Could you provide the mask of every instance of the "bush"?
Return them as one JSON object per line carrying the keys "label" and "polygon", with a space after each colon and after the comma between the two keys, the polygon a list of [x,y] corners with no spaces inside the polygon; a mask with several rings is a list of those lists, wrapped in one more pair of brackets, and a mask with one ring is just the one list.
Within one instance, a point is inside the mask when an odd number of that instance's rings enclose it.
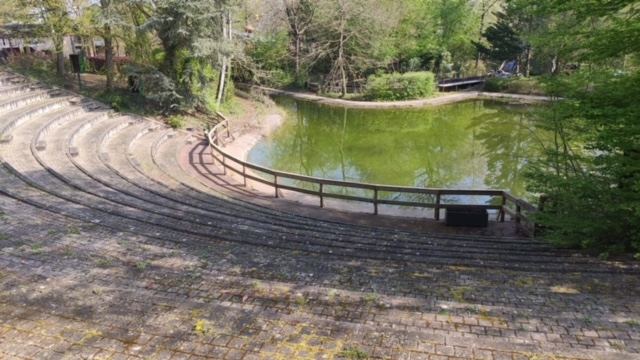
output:
{"label": "bush", "polygon": [[544,95],[544,92],[539,82],[534,78],[490,78],[485,81],[483,91],[490,92],[497,92],[518,94],[531,95]]}
{"label": "bush", "polygon": [[433,73],[429,72],[410,72],[402,74],[397,73],[373,75],[369,77],[364,95],[366,100],[381,101],[408,100],[430,97],[433,93],[435,88],[435,78]]}
{"label": "bush", "polygon": [[179,129],[183,128],[185,124],[182,116],[171,116],[166,119],[167,126],[168,125],[175,129]]}
{"label": "bush", "polygon": [[506,82],[509,80],[502,78],[498,78],[494,77],[492,78],[488,78],[485,82],[483,87],[483,91],[490,92],[505,92],[506,88]]}

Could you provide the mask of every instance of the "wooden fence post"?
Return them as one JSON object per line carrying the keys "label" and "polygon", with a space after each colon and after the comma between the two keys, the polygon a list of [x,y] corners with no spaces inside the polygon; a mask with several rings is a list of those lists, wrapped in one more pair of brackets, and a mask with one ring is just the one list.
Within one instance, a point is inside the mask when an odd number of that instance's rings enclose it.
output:
{"label": "wooden fence post", "polygon": [[222,160],[223,174],[226,175],[227,175],[226,162],[226,157],[223,153],[222,155]]}
{"label": "wooden fence post", "polygon": [[246,166],[244,162],[243,161],[242,168],[243,184],[245,188],[247,185],[246,170]]}
{"label": "wooden fence post", "polygon": [[376,186],[374,189],[374,215],[378,215],[378,189]]}

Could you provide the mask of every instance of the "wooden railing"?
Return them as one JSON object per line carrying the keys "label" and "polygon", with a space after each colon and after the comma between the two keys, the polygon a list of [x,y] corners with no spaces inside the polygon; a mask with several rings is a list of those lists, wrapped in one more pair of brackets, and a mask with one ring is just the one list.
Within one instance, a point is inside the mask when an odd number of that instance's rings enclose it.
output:
{"label": "wooden railing", "polygon": [[[227,153],[223,149],[225,141],[231,138],[229,127],[229,121],[221,114],[222,121],[206,133],[214,162],[220,163],[225,176],[230,171],[241,176],[245,187],[248,179],[274,188],[274,197],[278,198],[282,196],[281,190],[287,190],[319,197],[319,207],[324,207],[327,198],[367,203],[373,204],[373,213],[377,215],[380,205],[392,205],[419,208],[433,208],[435,220],[440,220],[441,209],[478,209],[497,210],[496,220],[505,222],[505,215],[509,215],[518,230],[530,236],[536,235],[536,226],[532,219],[531,215],[538,211],[537,207],[519,198],[504,190],[442,189],[381,185],[326,179],[279,171],[247,162]],[[471,204],[447,203],[443,196],[489,196],[499,198],[498,204],[487,204],[483,205]],[[384,199],[380,197],[381,193],[406,194],[423,199],[426,201]],[[327,187],[331,186],[364,192],[368,192],[370,196],[347,194],[339,194],[327,191]],[[296,181],[304,182],[313,185],[313,189],[292,185]],[[266,174],[271,180],[256,175],[255,172]]]}

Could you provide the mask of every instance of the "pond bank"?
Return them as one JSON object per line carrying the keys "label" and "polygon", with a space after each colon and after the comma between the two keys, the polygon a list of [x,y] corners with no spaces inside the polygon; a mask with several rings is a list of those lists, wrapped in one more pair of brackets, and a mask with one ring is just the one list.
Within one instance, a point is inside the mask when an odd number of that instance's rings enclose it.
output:
{"label": "pond bank", "polygon": [[285,96],[301,100],[311,101],[322,104],[355,108],[369,108],[373,109],[396,108],[415,108],[429,106],[443,105],[467,100],[482,99],[510,99],[528,102],[543,102],[551,100],[548,96],[527,95],[473,91],[454,93],[435,98],[415,100],[388,102],[372,102],[358,101],[329,98],[309,93],[305,93],[274,89],[265,87],[237,84],[238,89],[249,90],[256,90],[272,96]]}

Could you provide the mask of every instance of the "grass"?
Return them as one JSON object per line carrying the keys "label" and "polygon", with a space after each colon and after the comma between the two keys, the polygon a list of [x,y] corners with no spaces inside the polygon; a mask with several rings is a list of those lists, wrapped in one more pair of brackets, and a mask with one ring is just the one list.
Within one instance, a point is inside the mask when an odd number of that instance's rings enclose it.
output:
{"label": "grass", "polygon": [[619,351],[623,351],[625,347],[623,343],[611,340],[608,341],[611,348],[616,350]]}
{"label": "grass", "polygon": [[626,324],[632,327],[636,327],[640,325],[640,322],[638,320],[634,319],[630,319],[630,320],[625,321],[625,325]]}
{"label": "grass", "polygon": [[104,334],[101,332],[97,330],[88,330],[90,331],[85,331],[85,336],[81,339],[79,343],[81,344],[85,344],[88,341],[94,338],[100,338],[104,337]]}
{"label": "grass", "polygon": [[374,302],[378,299],[378,295],[375,293],[368,293],[370,294],[365,295],[363,299],[368,304],[370,304]]}
{"label": "grass", "polygon": [[369,359],[369,354],[355,345],[349,345],[349,346],[339,353],[338,355],[347,359],[352,360],[360,360]]}
{"label": "grass", "polygon": [[81,233],[81,229],[79,227],[71,226],[67,228],[67,233],[70,235],[79,235]]}
{"label": "grass", "polygon": [[112,261],[111,259],[103,259],[99,261],[98,264],[101,267],[107,267],[111,266],[113,262]]}
{"label": "grass", "polygon": [[592,317],[588,316],[582,318],[583,322],[585,322],[587,324],[591,324],[595,321],[594,320]]}
{"label": "grass", "polygon": [[450,290],[450,293],[453,298],[456,302],[461,302],[465,301],[465,299],[472,295],[473,291],[474,290],[470,287],[462,286],[464,287],[458,287]]}
{"label": "grass", "polygon": [[147,269],[148,265],[146,262],[140,262],[136,264],[135,268],[139,271],[143,271]]}
{"label": "grass", "polygon": [[300,307],[305,306],[308,302],[308,301],[305,297],[301,296],[298,296],[294,301],[296,305]]}

